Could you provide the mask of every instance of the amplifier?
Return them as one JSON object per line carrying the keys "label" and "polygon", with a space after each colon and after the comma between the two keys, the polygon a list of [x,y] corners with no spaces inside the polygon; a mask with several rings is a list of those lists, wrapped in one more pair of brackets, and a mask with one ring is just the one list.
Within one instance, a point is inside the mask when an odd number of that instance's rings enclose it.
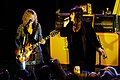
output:
{"label": "amplifier", "polygon": [[[100,60],[99,62],[99,55],[97,51],[96,54],[96,65],[100,65],[111,66],[118,66],[119,64],[119,35],[115,33],[97,33],[97,35],[99,38],[104,49],[105,49],[107,56],[106,60],[105,58],[104,60],[101,55],[101,64],[99,64]],[[57,59],[55,58],[59,59],[61,64],[69,64],[69,51],[67,47],[68,44],[67,39],[66,37],[60,37],[60,34],[55,35],[54,37],[50,37],[50,55],[53,59]]]}
{"label": "amplifier", "polygon": [[67,37],[61,37],[60,34],[55,35],[54,37],[50,37],[50,54],[51,58],[56,59],[56,58],[59,59],[59,60],[61,64],[69,64],[69,51],[67,47],[68,46]]}
{"label": "amplifier", "polygon": [[98,32],[115,32],[114,28],[116,27],[116,15],[111,14],[113,15],[105,15],[99,14],[95,14],[94,27],[95,31]]}
{"label": "amplifier", "polygon": [[[106,60],[105,58],[104,60],[101,55],[101,61],[99,61],[100,59],[99,60],[99,55],[97,51],[96,54],[96,65],[100,65],[111,66],[118,66],[119,64],[119,35],[116,33],[97,33],[97,37],[98,36],[103,47],[106,52],[107,56]],[[101,63],[101,64],[98,63],[102,62]]]}

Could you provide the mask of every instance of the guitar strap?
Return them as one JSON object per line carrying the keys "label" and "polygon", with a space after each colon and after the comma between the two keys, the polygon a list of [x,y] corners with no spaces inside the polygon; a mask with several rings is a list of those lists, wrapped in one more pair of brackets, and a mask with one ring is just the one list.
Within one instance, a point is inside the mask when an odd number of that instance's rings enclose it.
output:
{"label": "guitar strap", "polygon": [[26,41],[26,36],[24,34],[23,41],[23,47],[25,45]]}

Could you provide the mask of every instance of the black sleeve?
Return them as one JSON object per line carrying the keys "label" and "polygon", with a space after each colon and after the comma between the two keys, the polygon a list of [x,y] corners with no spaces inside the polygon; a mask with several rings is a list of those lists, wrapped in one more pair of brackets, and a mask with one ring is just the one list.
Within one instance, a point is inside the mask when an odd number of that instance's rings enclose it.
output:
{"label": "black sleeve", "polygon": [[62,27],[60,31],[60,36],[63,37],[67,37],[69,34],[70,36],[71,30],[72,23],[70,22],[69,22],[66,27]]}
{"label": "black sleeve", "polygon": [[[99,47],[103,47],[102,46],[98,39],[95,31],[93,27],[88,23],[85,24],[87,24],[86,28],[87,26],[87,31],[89,36],[91,41],[92,41],[93,44],[96,48],[97,50]],[[90,34],[91,35],[89,35],[89,34]]]}

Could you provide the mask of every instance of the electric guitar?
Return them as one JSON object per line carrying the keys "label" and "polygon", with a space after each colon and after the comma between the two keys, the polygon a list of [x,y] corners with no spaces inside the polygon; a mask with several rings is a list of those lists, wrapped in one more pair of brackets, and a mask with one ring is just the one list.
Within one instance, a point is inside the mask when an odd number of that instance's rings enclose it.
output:
{"label": "electric guitar", "polygon": [[[23,63],[24,61],[28,61],[30,57],[31,54],[35,54],[33,52],[34,48],[36,48],[40,43],[41,45],[41,41],[38,42],[34,44],[32,44],[28,43],[24,48],[23,50],[23,48],[19,49],[16,49],[15,51],[16,57],[19,61]],[[48,36],[43,39],[46,40],[47,40],[51,37],[56,36],[54,35],[58,34],[59,31],[55,30],[53,30],[53,32],[52,30]]]}

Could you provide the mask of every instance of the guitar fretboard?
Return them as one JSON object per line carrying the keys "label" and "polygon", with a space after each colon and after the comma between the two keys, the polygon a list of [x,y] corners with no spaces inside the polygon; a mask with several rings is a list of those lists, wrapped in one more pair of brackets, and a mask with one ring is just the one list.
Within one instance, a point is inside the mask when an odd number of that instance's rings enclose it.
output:
{"label": "guitar fretboard", "polygon": [[50,35],[46,37],[43,39],[48,40],[50,38]]}
{"label": "guitar fretboard", "polygon": [[[55,30],[54,29],[51,33],[51,34],[44,38],[44,40],[48,40],[51,36],[56,36],[54,35],[58,34],[59,31]],[[29,48],[32,49],[33,49],[41,43],[41,41],[37,42],[36,44],[32,44],[34,45]]]}

